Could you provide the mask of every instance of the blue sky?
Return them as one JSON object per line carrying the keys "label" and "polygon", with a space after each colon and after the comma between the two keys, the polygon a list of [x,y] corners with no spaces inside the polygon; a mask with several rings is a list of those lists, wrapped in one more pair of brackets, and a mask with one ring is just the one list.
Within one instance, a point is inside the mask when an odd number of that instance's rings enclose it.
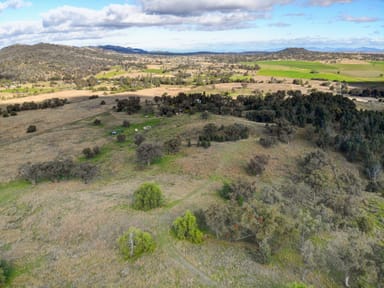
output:
{"label": "blue sky", "polygon": [[206,50],[215,51],[241,51],[275,49],[290,47],[320,48],[329,47],[345,47],[350,48],[365,47],[384,48],[384,0],[201,0],[133,0],[71,1],[59,0],[53,1],[31,0],[0,0],[0,47],[16,44],[32,44],[44,42],[80,46],[109,44],[153,50],[186,51]]}

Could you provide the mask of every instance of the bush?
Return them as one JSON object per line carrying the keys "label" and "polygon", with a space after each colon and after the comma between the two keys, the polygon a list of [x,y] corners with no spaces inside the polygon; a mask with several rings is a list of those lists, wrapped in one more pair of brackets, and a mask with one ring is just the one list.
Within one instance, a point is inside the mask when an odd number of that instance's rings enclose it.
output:
{"label": "bush", "polygon": [[35,125],[32,125],[28,126],[26,133],[27,132],[28,133],[32,133],[37,131],[37,127]]}
{"label": "bush", "polygon": [[11,274],[11,265],[7,262],[4,260],[0,259],[0,287],[2,287],[9,281]]}
{"label": "bush", "polygon": [[122,124],[123,127],[128,128],[130,127],[130,122],[128,120],[124,120]]}
{"label": "bush", "polygon": [[274,136],[268,136],[260,138],[259,142],[264,148],[268,148],[273,146],[277,144],[278,142],[278,138]]}
{"label": "bush", "polygon": [[155,248],[155,242],[152,237],[150,233],[146,232],[134,227],[130,227],[123,235],[119,237],[117,241],[118,243],[119,249],[125,260],[135,260],[141,256],[142,254],[154,252]]}
{"label": "bush", "polygon": [[105,99],[104,101],[103,99],[100,103],[100,105],[106,105]]}
{"label": "bush", "polygon": [[162,206],[164,202],[164,198],[163,197],[162,192],[158,185],[151,183],[144,183],[134,192],[133,197],[133,202],[132,204],[133,208],[146,211],[155,208]]}
{"label": "bush", "polygon": [[238,180],[232,183],[224,183],[223,187],[219,190],[219,194],[223,199],[235,201],[240,205],[242,205],[244,201],[246,201],[252,197],[253,196],[256,189],[254,183],[250,183],[246,181],[240,180]]}
{"label": "bush", "polygon": [[118,134],[120,135],[117,135],[117,142],[120,142],[121,143],[126,141],[126,135],[122,134]]}
{"label": "bush", "polygon": [[206,120],[210,117],[210,113],[207,111],[205,111],[201,113],[200,118],[204,120]]}
{"label": "bush", "polygon": [[137,133],[139,134],[135,134],[134,137],[134,143],[138,146],[144,142],[146,138],[145,137],[143,134]]}
{"label": "bush", "polygon": [[101,120],[97,119],[96,118],[93,122],[93,124],[97,126],[101,125]]}
{"label": "bush", "polygon": [[179,152],[181,144],[181,139],[180,137],[176,137],[169,140],[164,143],[164,150],[167,152],[165,153],[171,154]]}
{"label": "bush", "polygon": [[199,141],[215,141],[219,142],[230,141],[235,141],[248,138],[249,134],[249,128],[243,125],[244,124],[235,123],[231,125],[218,127],[214,123],[210,123],[205,125],[203,129],[203,135],[199,136]]}
{"label": "bush", "polygon": [[174,221],[172,226],[172,230],[176,238],[180,240],[187,240],[193,243],[201,243],[203,240],[203,234],[199,229],[197,225],[196,217],[188,209],[183,216],[179,217]]}
{"label": "bush", "polygon": [[265,167],[268,163],[268,157],[264,155],[256,155],[249,161],[246,168],[249,175],[260,175],[264,172],[265,168]]}
{"label": "bush", "polygon": [[33,184],[43,180],[58,181],[62,179],[67,179],[71,177],[80,178],[87,184],[91,179],[95,177],[98,171],[97,167],[95,165],[88,163],[82,163],[78,164],[74,163],[71,159],[65,159],[63,160],[56,160],[44,162],[37,163],[33,164],[29,163],[22,165],[19,169],[19,177],[32,183]]}
{"label": "bush", "polygon": [[88,159],[90,159],[98,155],[99,153],[100,155],[100,148],[97,146],[96,146],[91,149],[92,148],[84,148],[82,152],[83,152],[84,156]]}
{"label": "bush", "polygon": [[153,161],[162,157],[162,148],[160,145],[152,143],[142,143],[137,149],[136,151],[137,159],[140,164],[145,164],[149,166]]}

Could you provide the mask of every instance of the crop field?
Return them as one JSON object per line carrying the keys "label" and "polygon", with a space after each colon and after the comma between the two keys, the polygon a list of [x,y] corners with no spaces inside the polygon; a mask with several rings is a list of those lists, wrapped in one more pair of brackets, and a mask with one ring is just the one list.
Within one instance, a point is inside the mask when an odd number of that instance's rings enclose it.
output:
{"label": "crop field", "polygon": [[260,75],[278,77],[298,78],[305,79],[321,79],[333,81],[360,82],[367,81],[384,81],[384,64],[381,62],[368,62],[365,64],[326,64],[318,62],[300,61],[287,61],[259,61],[247,64],[258,64],[261,68],[257,74]]}

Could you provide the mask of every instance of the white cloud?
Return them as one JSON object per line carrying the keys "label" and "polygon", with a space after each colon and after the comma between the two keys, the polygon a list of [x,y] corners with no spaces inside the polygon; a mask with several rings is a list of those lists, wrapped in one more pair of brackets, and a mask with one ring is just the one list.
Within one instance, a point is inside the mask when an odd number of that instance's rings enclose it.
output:
{"label": "white cloud", "polygon": [[350,3],[353,1],[351,0],[310,0],[309,3],[310,5],[317,6],[330,6],[337,3]]}
{"label": "white cloud", "polygon": [[27,21],[20,21],[18,22],[11,22],[6,24],[0,25],[0,39],[3,38],[16,37],[20,35],[35,34],[41,33],[42,32],[42,28],[40,23],[39,22]]}
{"label": "white cloud", "polygon": [[146,27],[159,26],[172,27],[177,26],[183,29],[192,29],[196,28],[217,30],[238,28],[246,26],[247,22],[260,18],[266,17],[263,14],[251,13],[244,11],[223,12],[217,11],[212,11],[199,15],[190,15],[184,16],[180,15],[150,14],[143,11],[140,7],[132,5],[118,5],[117,4],[107,6],[100,10],[96,10],[81,8],[70,6],[63,6],[49,11],[43,15],[43,25],[45,29],[59,31],[69,31],[83,29],[93,29],[97,28],[110,29],[122,29],[132,27]]}
{"label": "white cloud", "polygon": [[287,4],[293,1],[291,0],[220,0],[222,1],[214,0],[195,0],[191,1],[179,0],[140,0],[145,12],[151,13],[177,15],[192,15],[201,14],[212,11],[228,12],[239,11],[261,11],[270,10],[273,6]]}
{"label": "white cloud", "polygon": [[28,2],[21,0],[7,0],[9,1],[4,1],[0,2],[0,13],[6,9],[10,9],[10,8],[14,9],[18,9],[32,5],[30,4],[32,3]]}
{"label": "white cloud", "polygon": [[281,27],[279,28],[287,27],[291,26],[291,24],[282,22],[274,22],[276,23],[271,23],[267,26],[274,27]]}
{"label": "white cloud", "polygon": [[379,19],[374,17],[365,17],[367,16],[359,17],[355,17],[348,15],[344,15],[339,18],[343,21],[358,23],[362,23],[375,22],[379,21]]}

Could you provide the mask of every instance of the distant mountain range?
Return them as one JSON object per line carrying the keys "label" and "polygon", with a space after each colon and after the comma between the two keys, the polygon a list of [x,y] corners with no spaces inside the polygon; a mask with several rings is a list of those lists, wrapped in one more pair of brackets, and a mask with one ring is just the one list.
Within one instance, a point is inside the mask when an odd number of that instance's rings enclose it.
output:
{"label": "distant mountain range", "polygon": [[115,52],[129,54],[136,54],[169,55],[191,55],[214,54],[250,54],[273,53],[287,51],[291,50],[291,52],[299,53],[312,52],[346,53],[384,53],[384,49],[373,48],[369,47],[351,48],[340,47],[340,48],[325,47],[321,48],[316,47],[302,48],[289,48],[272,50],[264,51],[258,51],[230,52],[205,51],[185,52],[154,51],[149,51],[137,48],[125,47],[118,46],[112,45],[103,45],[96,47],[105,50],[113,51]]}

